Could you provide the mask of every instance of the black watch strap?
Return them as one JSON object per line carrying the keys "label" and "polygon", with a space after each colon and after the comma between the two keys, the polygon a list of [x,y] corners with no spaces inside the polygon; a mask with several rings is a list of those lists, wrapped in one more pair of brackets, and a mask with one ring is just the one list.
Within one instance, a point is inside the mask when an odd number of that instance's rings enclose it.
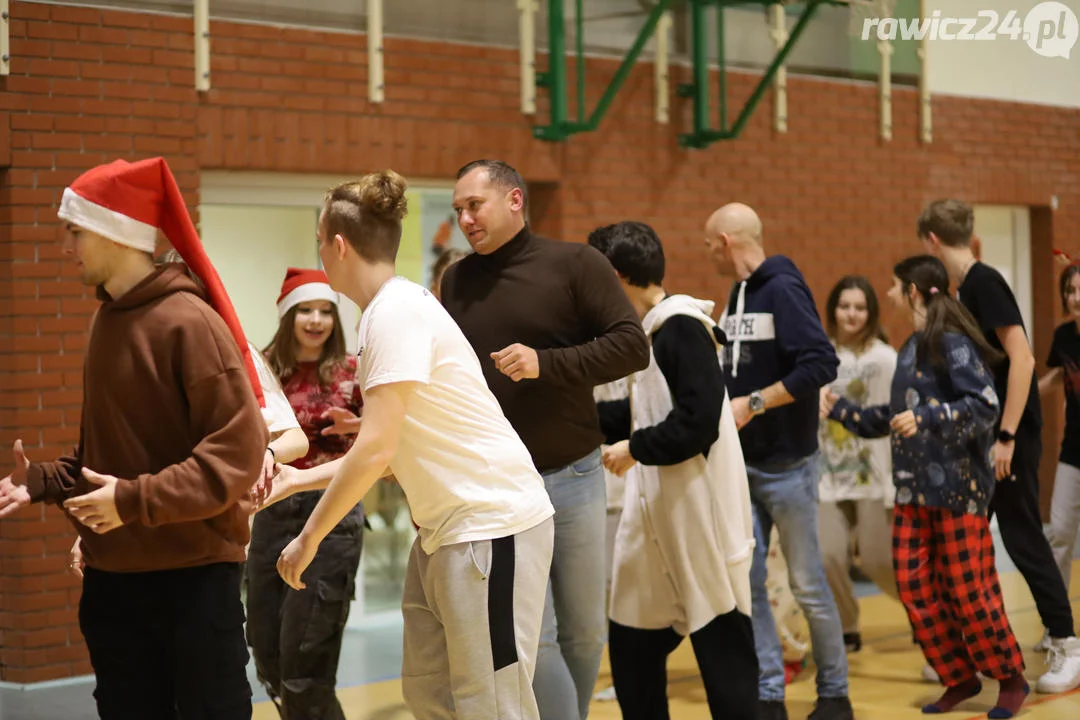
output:
{"label": "black watch strap", "polygon": [[1003,443],[1007,443],[1015,441],[1015,435],[1007,430],[1002,429],[998,431],[997,440]]}

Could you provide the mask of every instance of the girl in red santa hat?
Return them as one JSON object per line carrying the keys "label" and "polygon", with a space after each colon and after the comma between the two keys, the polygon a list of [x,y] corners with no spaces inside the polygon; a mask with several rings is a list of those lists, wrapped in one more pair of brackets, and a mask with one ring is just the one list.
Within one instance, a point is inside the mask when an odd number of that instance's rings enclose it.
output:
{"label": "girl in red santa hat", "polygon": [[[280,553],[299,533],[324,492],[310,491],[297,494],[256,514],[247,566],[248,635],[258,674],[283,718],[343,720],[344,714],[335,694],[336,671],[360,557],[364,519],[363,504],[356,505],[323,542],[314,561],[321,581],[300,591],[284,584],[275,567]],[[277,304],[280,326],[265,352],[269,366],[278,376],[310,447],[307,455],[289,464],[302,469],[333,461],[346,453],[358,428],[362,404],[360,388],[355,382],[356,358],[347,355],[342,324],[338,311],[338,296],[321,270],[288,269]]]}

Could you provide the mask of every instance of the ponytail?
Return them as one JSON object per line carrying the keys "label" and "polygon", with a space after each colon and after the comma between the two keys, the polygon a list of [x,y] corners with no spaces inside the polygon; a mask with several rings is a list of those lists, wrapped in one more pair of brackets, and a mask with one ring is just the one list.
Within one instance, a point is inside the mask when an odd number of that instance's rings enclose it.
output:
{"label": "ponytail", "polygon": [[947,363],[941,352],[943,334],[949,332],[962,334],[968,337],[976,347],[985,362],[992,365],[1004,360],[1004,355],[989,345],[975,320],[967,309],[948,293],[949,280],[944,265],[938,259],[928,255],[920,255],[903,260],[894,267],[894,274],[905,288],[913,286],[923,299],[926,310],[926,324],[916,346],[916,359],[919,364],[928,362],[938,370],[947,371]]}

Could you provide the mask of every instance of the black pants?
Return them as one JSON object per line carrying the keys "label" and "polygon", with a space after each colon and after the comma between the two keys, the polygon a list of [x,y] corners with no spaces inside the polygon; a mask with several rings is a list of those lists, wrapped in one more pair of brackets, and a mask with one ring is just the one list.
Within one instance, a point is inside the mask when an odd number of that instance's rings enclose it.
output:
{"label": "black pants", "polygon": [[1021,426],[1016,438],[1011,470],[1016,480],[1005,479],[998,481],[989,507],[990,517],[996,512],[1003,543],[1010,557],[1023,576],[1033,596],[1043,624],[1054,638],[1070,637],[1074,634],[1073,617],[1067,590],[1043,530],[1039,509],[1038,486],[1038,471],[1042,447],[1039,429]]}
{"label": "black pants", "polygon": [[336,677],[343,635],[355,584],[362,543],[363,509],[359,504],[322,542],[313,561],[304,574],[305,590],[297,591],[286,586],[275,569],[280,553],[301,531],[322,493],[308,492],[295,495],[255,515],[247,568],[248,641],[253,653],[258,676],[285,720],[344,720],[345,716],[335,693]]}
{"label": "black pants", "polygon": [[[751,619],[736,610],[720,616],[690,636],[704,685],[711,716],[715,720],[755,720],[758,712],[758,666]],[[632,628],[609,621],[609,654],[615,692],[624,720],[670,720],[667,693],[667,658],[684,639],[672,629],[645,630]]]}
{"label": "black pants", "polygon": [[249,655],[244,640],[244,612],[240,597],[241,565],[222,563],[195,568],[141,573],[112,573],[86,568],[78,617],[96,677],[95,699],[101,720],[143,720],[159,718],[169,720],[249,720],[252,716],[251,689],[245,672]]}

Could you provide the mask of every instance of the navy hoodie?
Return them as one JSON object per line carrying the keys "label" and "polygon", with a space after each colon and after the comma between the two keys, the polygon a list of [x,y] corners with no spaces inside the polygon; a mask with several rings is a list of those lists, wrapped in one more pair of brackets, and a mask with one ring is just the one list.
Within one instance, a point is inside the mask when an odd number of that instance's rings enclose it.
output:
{"label": "navy hoodie", "polygon": [[780,381],[795,399],[795,403],[773,408],[751,420],[740,432],[744,456],[748,465],[764,467],[787,465],[813,454],[818,450],[819,389],[836,379],[839,360],[821,324],[813,297],[801,273],[787,256],[778,255],[767,258],[747,280],[735,285],[720,324],[729,340],[722,351],[728,393],[733,398],[745,396]]}

